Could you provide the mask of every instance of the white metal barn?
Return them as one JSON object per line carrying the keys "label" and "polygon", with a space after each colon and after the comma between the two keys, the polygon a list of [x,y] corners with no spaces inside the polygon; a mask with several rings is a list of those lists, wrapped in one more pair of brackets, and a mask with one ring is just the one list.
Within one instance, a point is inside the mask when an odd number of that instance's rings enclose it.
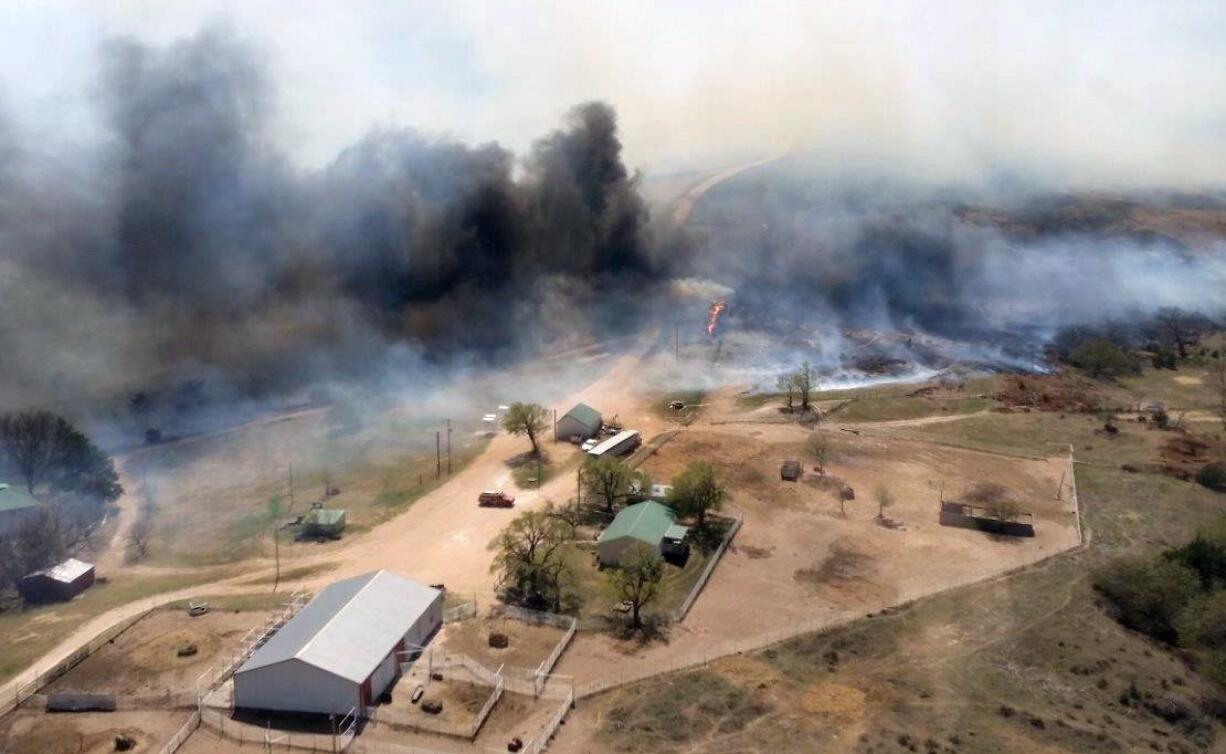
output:
{"label": "white metal barn", "polygon": [[383,570],[332,583],[324,589],[250,657],[234,675],[234,706],[243,708],[289,712],[346,714],[353,709],[359,715],[390,686],[399,674],[399,652],[416,650],[426,643],[443,623],[443,592]]}

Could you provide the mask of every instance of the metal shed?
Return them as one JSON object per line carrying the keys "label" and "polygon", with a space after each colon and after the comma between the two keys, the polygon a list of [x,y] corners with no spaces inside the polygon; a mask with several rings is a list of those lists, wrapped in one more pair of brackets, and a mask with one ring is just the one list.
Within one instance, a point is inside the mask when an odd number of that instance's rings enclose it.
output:
{"label": "metal shed", "polygon": [[346,526],[346,509],[331,509],[320,507],[314,507],[303,516],[301,524],[301,536],[309,538],[340,538]]}
{"label": "metal shed", "polygon": [[597,547],[598,560],[605,566],[617,566],[624,552],[638,542],[644,543],[661,555],[678,553],[686,547],[685,540],[689,529],[675,523],[676,515],[670,508],[652,501],[647,501],[623,508],[600,536]]}
{"label": "metal shed", "polygon": [[247,660],[234,675],[234,706],[242,708],[288,712],[346,715],[352,710],[360,717],[399,676],[402,653],[410,653],[425,645],[443,623],[443,593],[384,569],[330,584]]}
{"label": "metal shed", "polygon": [[598,411],[584,403],[579,403],[558,420],[556,427],[556,438],[576,442],[592,438],[600,432],[602,425],[602,416]]}
{"label": "metal shed", "polygon": [[68,601],[93,585],[95,578],[95,569],[93,565],[73,558],[68,559],[48,568],[32,573],[22,578],[18,585],[18,589],[23,599],[28,602]]}

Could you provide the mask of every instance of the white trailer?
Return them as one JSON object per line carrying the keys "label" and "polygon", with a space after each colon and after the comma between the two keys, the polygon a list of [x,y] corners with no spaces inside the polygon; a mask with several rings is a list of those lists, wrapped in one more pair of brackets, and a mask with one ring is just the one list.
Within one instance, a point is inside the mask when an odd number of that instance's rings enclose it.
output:
{"label": "white trailer", "polygon": [[641,446],[641,434],[635,430],[625,430],[603,441],[586,452],[591,456],[598,458],[605,456],[620,456],[631,452]]}

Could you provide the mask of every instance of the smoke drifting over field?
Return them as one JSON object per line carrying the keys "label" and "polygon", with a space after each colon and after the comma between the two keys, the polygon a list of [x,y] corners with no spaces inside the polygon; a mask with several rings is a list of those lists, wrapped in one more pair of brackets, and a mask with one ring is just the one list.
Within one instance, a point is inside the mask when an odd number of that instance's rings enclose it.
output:
{"label": "smoke drifting over field", "polygon": [[[688,260],[688,273],[735,289],[733,321],[778,332],[791,339],[792,363],[808,343],[808,357],[827,371],[846,369],[859,361],[885,366],[893,359],[932,366],[957,361],[1027,369],[1041,364],[1044,344],[1062,327],[1141,321],[1162,307],[1178,307],[1220,317],[1226,313],[1226,242],[1205,229],[1226,216],[1226,200],[1197,196],[1194,212],[1185,213],[1177,205],[1190,199],[1157,195],[1141,197],[1058,196],[1024,193],[986,197],[981,193],[942,191],[930,186],[905,186],[886,177],[831,176],[828,167],[807,158],[795,158],[732,180],[709,193],[693,216],[694,233],[702,239]],[[874,338],[871,348],[844,336],[847,330],[914,335]],[[1150,227],[1153,216],[1183,219],[1187,224],[1158,234]],[[754,357],[761,364],[787,355]],[[985,211],[982,201],[999,208]]]}
{"label": "smoke drifting over field", "polygon": [[110,134],[104,149],[56,161],[0,132],[0,295],[5,313],[0,329],[0,352],[6,353],[2,391],[7,401],[44,400],[177,378],[221,375],[245,392],[306,383],[315,378],[414,365],[427,352],[434,360],[469,351],[512,353],[526,342],[584,328],[583,310],[572,308],[597,284],[615,288],[649,272],[647,212],[621,159],[614,112],[602,103],[574,108],[561,129],[540,139],[522,161],[496,144],[469,146],[401,130],[375,130],[318,172],[297,172],[268,136],[275,94],[257,52],[226,31],[212,29],[160,50],[131,41],[114,41],[103,50],[100,104]]}

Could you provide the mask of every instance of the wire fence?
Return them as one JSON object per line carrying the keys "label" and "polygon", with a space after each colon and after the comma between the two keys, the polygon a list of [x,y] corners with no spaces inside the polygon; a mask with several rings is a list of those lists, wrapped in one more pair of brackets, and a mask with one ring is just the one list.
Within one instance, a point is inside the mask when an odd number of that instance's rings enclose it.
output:
{"label": "wire fence", "polygon": [[195,731],[200,727],[202,715],[201,709],[197,708],[192,713],[184,724],[176,734],[160,749],[158,754],[174,754]]}
{"label": "wire fence", "polygon": [[683,621],[706,584],[730,543],[741,527],[744,519],[743,513],[737,512],[736,515],[717,548],[708,561],[704,569],[685,599],[675,612],[673,618],[677,622]]}
{"label": "wire fence", "polygon": [[63,675],[156,609],[177,600],[166,598],[146,600],[137,612],[107,627],[56,663],[24,683],[15,683],[11,695],[0,701],[0,715],[6,714],[34,695],[41,689]]}
{"label": "wire fence", "polygon": [[443,623],[454,623],[469,619],[476,616],[477,612],[477,600],[474,598],[465,602],[446,609],[443,618]]}

